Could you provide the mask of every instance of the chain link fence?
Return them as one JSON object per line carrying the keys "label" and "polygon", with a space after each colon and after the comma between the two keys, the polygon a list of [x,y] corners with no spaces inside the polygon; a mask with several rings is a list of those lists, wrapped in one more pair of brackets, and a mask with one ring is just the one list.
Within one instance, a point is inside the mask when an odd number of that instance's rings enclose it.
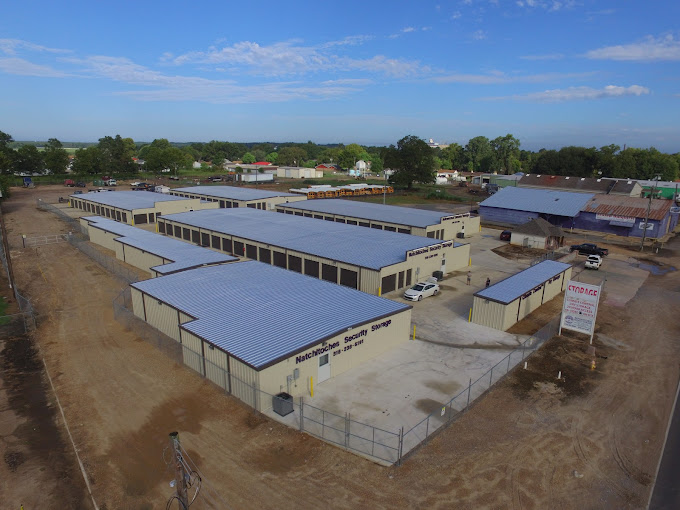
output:
{"label": "chain link fence", "polygon": [[54,214],[64,221],[70,224],[72,228],[72,232],[78,232],[87,237],[87,229],[81,225],[79,219],[71,216],[65,212],[61,209],[40,199],[36,199],[36,204],[38,209],[48,211]]}
{"label": "chain link fence", "polygon": [[403,450],[399,460],[400,462],[407,453],[411,453],[424,443],[430,438],[469,409],[470,405],[493,387],[498,382],[506,376],[510,371],[543,345],[548,340],[558,334],[560,320],[558,316],[529,338],[524,341],[520,347],[512,351],[484,374],[474,381],[470,380],[468,387],[463,390],[437,410],[409,429],[403,435]]}

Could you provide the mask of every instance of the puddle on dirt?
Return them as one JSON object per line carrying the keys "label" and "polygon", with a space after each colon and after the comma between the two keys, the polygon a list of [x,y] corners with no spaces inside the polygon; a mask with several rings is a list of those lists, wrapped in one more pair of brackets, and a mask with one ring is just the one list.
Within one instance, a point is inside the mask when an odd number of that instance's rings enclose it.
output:
{"label": "puddle on dirt", "polygon": [[637,265],[638,268],[648,271],[652,274],[657,276],[661,276],[666,274],[670,272],[676,271],[676,268],[672,266],[662,265],[658,265],[640,262]]}
{"label": "puddle on dirt", "polygon": [[449,382],[445,382],[436,380],[429,380],[424,383],[425,386],[429,388],[440,392],[448,396],[452,396],[456,393],[461,389],[461,385],[453,381]]}

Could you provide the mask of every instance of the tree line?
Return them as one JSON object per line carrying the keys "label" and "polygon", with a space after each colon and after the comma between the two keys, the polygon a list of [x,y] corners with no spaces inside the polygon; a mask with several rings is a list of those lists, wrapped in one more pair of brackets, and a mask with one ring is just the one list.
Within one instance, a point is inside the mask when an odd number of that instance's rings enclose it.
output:
{"label": "tree line", "polygon": [[283,166],[301,166],[312,167],[322,163],[336,165],[342,169],[353,168],[360,159],[370,163],[370,171],[377,173],[386,168],[400,170],[402,176],[412,173],[417,174],[416,182],[434,182],[435,170],[442,169],[511,174],[517,172],[586,177],[610,177],[640,179],[651,179],[658,175],[663,180],[675,180],[679,178],[680,154],[666,154],[654,149],[624,148],[614,145],[599,148],[570,146],[555,150],[542,149],[536,152],[521,149],[520,140],[509,134],[492,139],[482,136],[471,138],[465,145],[455,144],[431,147],[420,138],[410,135],[387,147],[336,144],[294,143],[240,143],[213,140],[209,142],[175,143],[159,138],[149,143],[141,143],[119,135],[100,138],[97,144],[80,144],[72,161],[60,140],[52,138],[38,146],[34,143],[17,143],[10,135],[0,131],[0,173],[43,173],[64,174],[69,166],[75,174],[134,174],[141,168],[132,158],[143,160],[143,170],[154,173],[167,169],[173,172],[190,168],[195,161],[207,162],[219,166],[228,161],[240,161],[245,164],[264,161]]}

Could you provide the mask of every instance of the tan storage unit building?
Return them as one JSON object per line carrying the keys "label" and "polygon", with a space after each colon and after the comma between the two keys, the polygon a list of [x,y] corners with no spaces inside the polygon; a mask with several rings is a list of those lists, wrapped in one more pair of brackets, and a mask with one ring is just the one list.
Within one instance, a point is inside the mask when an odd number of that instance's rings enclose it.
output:
{"label": "tan storage unit building", "polygon": [[335,222],[325,222],[292,215],[240,208],[197,212],[172,215],[159,219],[158,227],[160,233],[241,257],[259,261],[360,290],[371,294],[380,295],[407,287],[432,275],[434,271],[450,272],[468,265],[470,245],[378,230],[361,228]]}
{"label": "tan storage unit building", "polygon": [[471,321],[478,324],[505,331],[545,303],[552,299],[563,291],[571,276],[572,269],[570,264],[553,261],[544,261],[531,267],[474,294]]}
{"label": "tan storage unit building", "polygon": [[[410,306],[252,261],[195,269],[130,285],[134,314],[182,344],[185,364],[246,403],[263,412],[272,406],[272,396],[284,392],[293,396],[309,395],[313,387],[393,348],[408,340],[411,310]],[[262,313],[263,298],[267,303],[266,313]]]}
{"label": "tan storage unit building", "polygon": [[409,234],[443,240],[450,240],[455,238],[466,237],[479,232],[480,226],[479,216],[472,216],[468,213],[454,214],[411,208],[378,204],[356,200],[336,199],[327,199],[322,201],[308,201],[276,205],[276,211],[289,214],[366,227],[376,229]]}
{"label": "tan storage unit building", "polygon": [[178,188],[171,190],[171,194],[178,197],[197,198],[217,204],[217,208],[234,208],[245,207],[264,210],[273,210],[276,204],[306,200],[306,196],[283,192],[279,192],[232,186],[196,186],[194,187]]}
{"label": "tan storage unit building", "polygon": [[100,216],[131,225],[138,225],[150,223],[155,223],[158,216],[182,212],[217,208],[216,204],[196,198],[190,199],[173,196],[166,194],[143,191],[120,191],[110,192],[92,192],[84,194],[74,194],[69,197],[69,205],[90,214]]}
{"label": "tan storage unit building", "polygon": [[238,258],[186,243],[154,233],[108,219],[99,217],[81,217],[80,222],[85,227],[92,242],[115,252],[118,259],[131,265],[148,272],[151,277],[155,277],[204,266],[221,264],[240,260]]}

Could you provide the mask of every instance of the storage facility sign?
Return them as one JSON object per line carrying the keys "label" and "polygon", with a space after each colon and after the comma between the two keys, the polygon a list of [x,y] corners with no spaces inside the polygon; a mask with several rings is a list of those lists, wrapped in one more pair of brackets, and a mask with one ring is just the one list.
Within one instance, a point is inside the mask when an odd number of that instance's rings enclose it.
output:
{"label": "storage facility sign", "polygon": [[596,214],[596,220],[608,221],[612,224],[623,226],[633,226],[637,218],[631,217],[620,216],[614,215]]}
{"label": "storage facility sign", "polygon": [[601,290],[600,286],[588,284],[570,280],[566,288],[562,313],[560,326],[560,330],[563,328],[585,333],[591,336],[591,340],[594,332],[596,318]]}

